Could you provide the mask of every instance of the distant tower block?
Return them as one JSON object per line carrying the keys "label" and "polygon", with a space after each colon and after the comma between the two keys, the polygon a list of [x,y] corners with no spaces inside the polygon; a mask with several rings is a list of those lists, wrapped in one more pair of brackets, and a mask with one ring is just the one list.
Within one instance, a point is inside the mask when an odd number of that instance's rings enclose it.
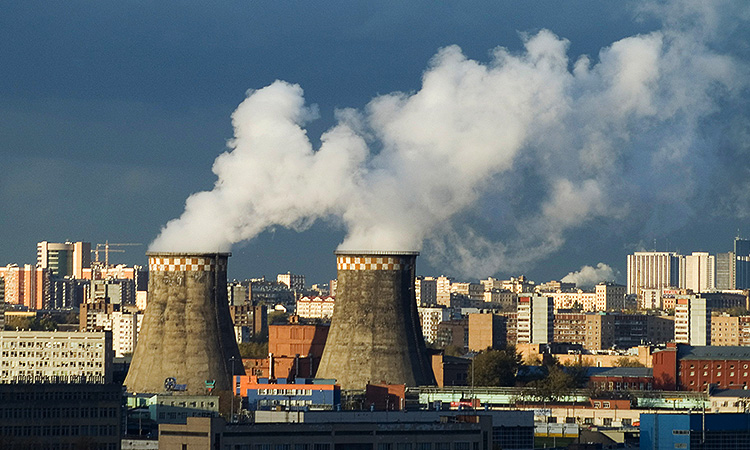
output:
{"label": "distant tower block", "polygon": [[214,380],[216,390],[231,390],[231,370],[244,375],[227,301],[227,265],[228,253],[192,254],[181,253],[149,253],[149,301],[130,369],[125,380],[128,392],[163,393],[165,379],[173,376],[178,384],[187,384],[187,394],[202,394],[206,392],[205,381]]}
{"label": "distant tower block", "polygon": [[368,382],[378,383],[383,382],[413,386],[434,384],[434,379],[421,328],[415,302],[414,283],[416,252],[382,252],[374,253],[352,252],[336,252],[338,279],[335,309],[327,341],[316,377],[336,379],[343,389],[364,389]]}

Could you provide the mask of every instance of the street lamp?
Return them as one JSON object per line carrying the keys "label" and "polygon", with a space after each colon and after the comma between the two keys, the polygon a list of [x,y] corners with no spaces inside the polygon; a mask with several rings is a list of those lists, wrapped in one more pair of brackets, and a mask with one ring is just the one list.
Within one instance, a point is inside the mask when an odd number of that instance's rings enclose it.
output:
{"label": "street lamp", "polygon": [[234,364],[235,362],[235,356],[230,357],[231,365],[231,386],[232,392],[230,408],[230,423],[235,423],[234,416],[234,405],[236,390],[236,384]]}

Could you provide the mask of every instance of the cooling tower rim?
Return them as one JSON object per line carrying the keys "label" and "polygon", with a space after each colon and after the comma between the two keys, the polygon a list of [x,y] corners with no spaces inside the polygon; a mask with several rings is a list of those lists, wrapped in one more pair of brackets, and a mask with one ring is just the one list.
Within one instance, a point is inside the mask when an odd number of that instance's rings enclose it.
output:
{"label": "cooling tower rim", "polygon": [[417,256],[421,253],[418,251],[367,251],[345,250],[337,250],[333,253],[337,256]]}
{"label": "cooling tower rim", "polygon": [[146,252],[146,256],[150,257],[155,256],[186,257],[228,257],[232,256],[232,252],[166,252],[158,252],[150,251]]}

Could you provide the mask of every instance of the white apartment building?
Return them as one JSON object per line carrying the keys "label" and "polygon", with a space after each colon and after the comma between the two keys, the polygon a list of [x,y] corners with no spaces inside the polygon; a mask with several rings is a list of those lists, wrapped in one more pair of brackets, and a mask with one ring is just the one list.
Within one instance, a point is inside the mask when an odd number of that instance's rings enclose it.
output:
{"label": "white apartment building", "polygon": [[642,289],[659,289],[672,286],[679,286],[680,278],[680,257],[676,253],[670,252],[636,252],[632,255],[628,255],[627,260],[627,294],[636,294],[640,298]]}
{"label": "white apartment building", "polygon": [[112,335],[109,331],[96,332],[1,331],[0,336],[0,383],[8,383],[18,380],[41,379],[48,377],[85,377],[93,381],[104,382],[111,382]]}
{"label": "white apartment building", "polygon": [[596,294],[592,292],[585,292],[579,289],[573,292],[546,292],[542,295],[553,298],[554,310],[563,309],[570,309],[578,306],[584,311],[594,311],[596,308]]}
{"label": "white apartment building", "polygon": [[715,282],[716,276],[716,257],[706,252],[694,252],[690,255],[681,257],[680,274],[680,287],[691,290],[696,293],[714,290],[716,286]]}
{"label": "white apartment building", "polygon": [[104,311],[98,311],[93,313],[93,319],[90,326],[87,325],[87,331],[101,330],[110,331],[112,334],[111,344],[115,357],[121,357],[134,353],[144,315],[141,311],[125,310],[127,311],[113,311],[108,313]]}
{"label": "white apartment building", "polygon": [[444,276],[441,276],[436,279],[436,303],[443,306],[450,307],[451,299],[451,289],[452,279]]}
{"label": "white apartment building", "polygon": [[444,307],[417,307],[420,319],[423,335],[426,342],[432,344],[437,343],[438,331],[438,325],[444,321],[450,320],[451,316],[449,309]]}
{"label": "white apartment building", "polygon": [[417,306],[431,306],[437,304],[437,280],[433,277],[417,277],[415,280],[415,294]]}
{"label": "white apartment building", "polygon": [[335,302],[335,298],[330,296],[316,296],[312,297],[306,296],[297,300],[296,307],[296,314],[300,317],[306,318],[329,319],[333,317]]}
{"label": "white apartment building", "polygon": [[675,342],[695,346],[705,346],[711,344],[711,315],[710,308],[707,307],[707,299],[694,295],[680,295],[676,297],[675,308]]}
{"label": "white apartment building", "polygon": [[526,293],[518,296],[517,317],[517,342],[520,344],[547,344],[553,342],[554,306],[554,302],[552,298],[545,295]]}

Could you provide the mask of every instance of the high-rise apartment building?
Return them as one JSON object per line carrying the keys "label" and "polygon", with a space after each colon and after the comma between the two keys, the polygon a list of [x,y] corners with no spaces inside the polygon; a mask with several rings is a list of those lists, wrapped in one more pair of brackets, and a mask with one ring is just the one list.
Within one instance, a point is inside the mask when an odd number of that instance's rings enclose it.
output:
{"label": "high-rise apartment building", "polygon": [[677,287],[680,281],[679,275],[680,271],[679,257],[676,253],[670,252],[636,252],[632,255],[628,255],[627,260],[627,275],[628,279],[627,286],[627,294],[637,294],[640,298],[642,289],[659,289],[672,286]]}
{"label": "high-rise apartment building", "polygon": [[625,302],[626,288],[625,286],[609,282],[604,282],[596,285],[595,288],[595,307],[597,311],[606,311],[621,310],[625,308]]}
{"label": "high-rise apartment building", "polygon": [[415,277],[415,293],[417,306],[428,307],[433,306],[437,304],[437,280],[433,277]]}
{"label": "high-rise apartment building", "polygon": [[715,289],[716,267],[715,257],[706,252],[694,252],[690,255],[680,257],[680,288],[689,289],[696,293],[710,291]]}
{"label": "high-rise apartment building", "polygon": [[436,303],[443,306],[450,307],[451,305],[451,285],[453,280],[450,278],[445,276],[441,276],[436,279]]}
{"label": "high-rise apartment building", "polygon": [[735,289],[746,289],[750,288],[750,240],[736,237],[734,241],[735,271]]}
{"label": "high-rise apartment building", "polygon": [[48,295],[50,285],[49,280],[49,272],[46,270],[34,265],[28,265],[20,266],[13,264],[4,267],[0,267],[0,278],[3,278],[4,290],[4,301],[11,304],[16,304],[25,306],[31,309],[41,309],[45,307],[44,302]]}
{"label": "high-rise apartment building", "polygon": [[735,260],[733,252],[728,252],[726,253],[720,253],[716,255],[716,268],[715,287],[719,290],[735,290],[736,282]]}
{"label": "high-rise apartment building", "polygon": [[703,346],[710,345],[711,339],[711,311],[707,299],[698,295],[680,295],[676,297],[675,312],[675,342],[695,346]]}
{"label": "high-rise apartment building", "polygon": [[438,332],[439,324],[450,319],[451,318],[450,309],[443,307],[418,307],[417,309],[420,319],[422,331],[425,341],[430,344],[436,344],[438,340]]}
{"label": "high-rise apartment building", "polygon": [[554,324],[554,303],[552,298],[537,294],[530,294],[519,294],[518,298],[517,315],[517,342],[520,344],[547,344],[553,342]]}
{"label": "high-rise apartment building", "polygon": [[51,276],[63,278],[63,277],[84,278],[83,274],[84,268],[90,268],[91,264],[91,244],[87,242],[78,242],[52,243],[45,241],[37,243],[37,265],[42,268],[49,270]]}

